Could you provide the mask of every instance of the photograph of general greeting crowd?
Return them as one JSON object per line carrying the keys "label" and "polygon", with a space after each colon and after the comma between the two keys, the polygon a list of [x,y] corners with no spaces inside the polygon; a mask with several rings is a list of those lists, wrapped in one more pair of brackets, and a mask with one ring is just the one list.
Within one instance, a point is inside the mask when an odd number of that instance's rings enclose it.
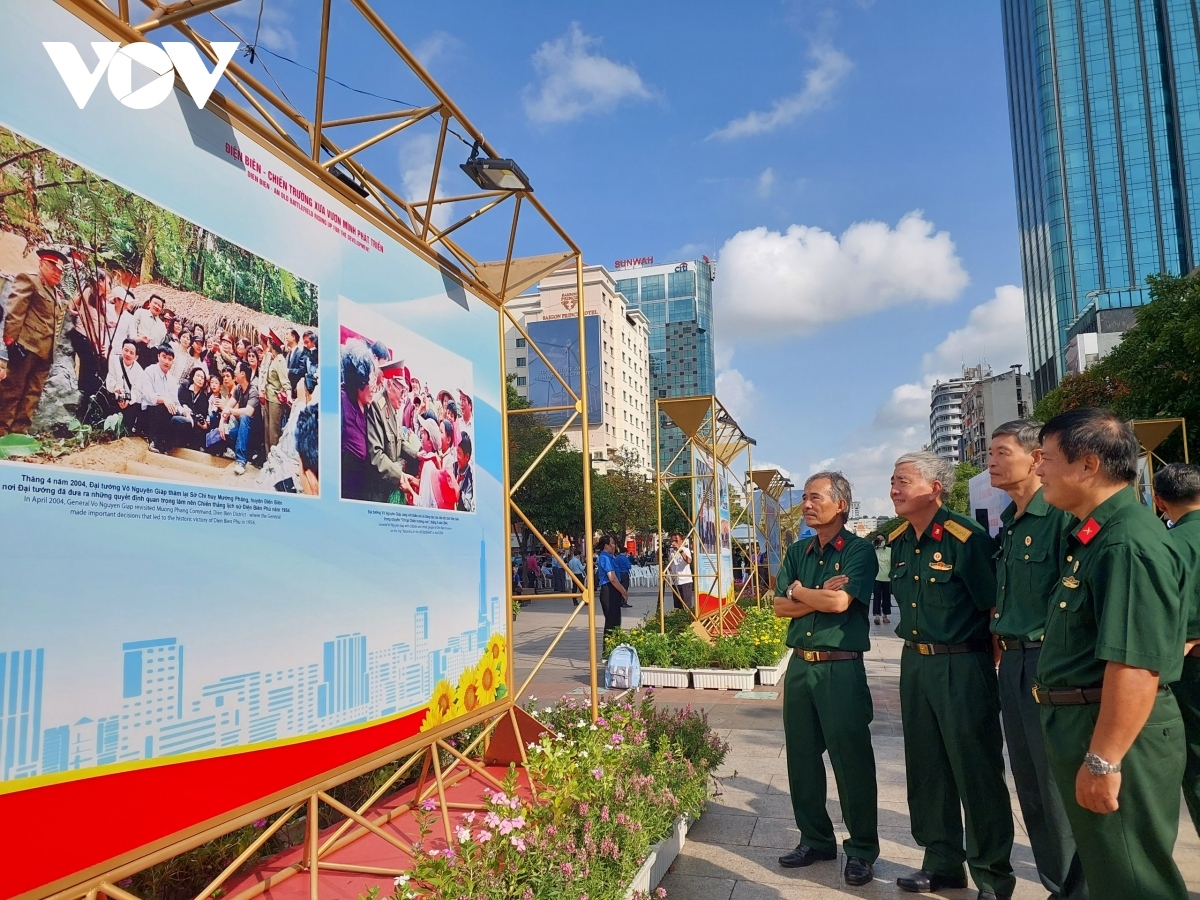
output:
{"label": "photograph of general greeting crowd", "polygon": [[341,497],[348,499],[463,512],[475,512],[474,463],[474,412],[472,396],[460,387],[438,387],[424,373],[413,370],[384,343],[341,327]]}
{"label": "photograph of general greeting crowd", "polygon": [[[51,461],[63,465],[191,483],[221,483],[253,490],[313,493],[318,485],[316,434],[318,382],[317,286],[4,128],[0,130],[0,320],[0,458]],[[301,451],[296,432],[303,409],[311,422],[299,430],[312,439]]]}

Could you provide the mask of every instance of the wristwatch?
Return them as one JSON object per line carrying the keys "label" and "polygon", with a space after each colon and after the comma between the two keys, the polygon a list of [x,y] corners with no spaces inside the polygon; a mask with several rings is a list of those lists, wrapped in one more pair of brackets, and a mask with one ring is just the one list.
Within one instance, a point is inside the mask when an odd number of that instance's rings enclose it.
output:
{"label": "wristwatch", "polygon": [[792,594],[793,584],[790,584],[785,592],[785,596],[789,601],[793,601]]}
{"label": "wristwatch", "polygon": [[1084,764],[1090,773],[1098,776],[1116,774],[1121,771],[1121,763],[1114,764],[1107,761],[1089,750],[1085,755],[1083,760]]}

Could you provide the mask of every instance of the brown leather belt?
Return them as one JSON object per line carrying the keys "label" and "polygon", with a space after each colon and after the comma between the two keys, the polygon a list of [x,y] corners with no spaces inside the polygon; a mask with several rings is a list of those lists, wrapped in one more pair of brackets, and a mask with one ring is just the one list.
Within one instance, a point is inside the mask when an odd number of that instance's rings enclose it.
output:
{"label": "brown leather belt", "polygon": [[862,652],[856,651],[832,651],[810,650],[795,649],[795,654],[808,663],[858,659],[862,658]]}
{"label": "brown leather belt", "polygon": [[966,653],[988,653],[992,651],[991,641],[971,641],[959,644],[948,644],[912,641],[907,639],[904,644],[923,656]]}
{"label": "brown leather belt", "polygon": [[1063,706],[1083,705],[1100,703],[1102,694],[1102,687],[1068,689],[1050,690],[1035,684],[1032,688],[1033,700],[1040,705]]}
{"label": "brown leather belt", "polygon": [[1030,641],[1008,636],[997,636],[997,643],[1003,651],[1011,651],[1029,649],[1039,649],[1043,646],[1041,641]]}
{"label": "brown leather belt", "polygon": [[1186,655],[1189,657],[1200,657],[1200,644],[1198,644],[1192,648]]}

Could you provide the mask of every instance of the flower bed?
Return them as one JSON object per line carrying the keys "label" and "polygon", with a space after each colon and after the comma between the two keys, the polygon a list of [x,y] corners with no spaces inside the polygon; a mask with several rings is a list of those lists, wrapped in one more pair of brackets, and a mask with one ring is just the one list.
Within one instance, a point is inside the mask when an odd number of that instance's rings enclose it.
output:
{"label": "flower bed", "polygon": [[691,670],[693,686],[698,689],[709,689],[732,690],[740,691],[753,689],[755,682],[756,670],[752,668],[736,669],[721,669],[697,669]]}
{"label": "flower bed", "polygon": [[532,799],[522,799],[515,768],[511,770],[502,790],[488,791],[485,810],[453,814],[455,840],[449,847],[440,839],[440,815],[431,801],[416,813],[420,836],[413,868],[397,879],[390,894],[375,888],[365,897],[416,900],[449,897],[477,900],[535,900],[586,897],[590,900],[622,900],[647,894],[629,892],[645,862],[669,855],[671,842],[682,840],[680,817],[698,817],[707,799],[709,775],[722,761],[729,747],[711,731],[701,711],[658,709],[648,693],[603,704],[599,721],[591,723],[586,702],[570,698],[532,713],[557,733],[529,746],[529,772],[533,786]]}
{"label": "flower bed", "polygon": [[775,685],[781,680],[789,662],[793,650],[789,647],[775,665],[757,665],[758,682],[763,685]]}
{"label": "flower bed", "polygon": [[762,672],[764,685],[777,683],[787,662],[788,649],[785,643],[788,621],[775,616],[772,607],[740,609],[736,633],[721,635],[708,643],[694,631],[690,615],[681,609],[665,616],[664,631],[660,633],[657,617],[652,614],[643,624],[630,630],[613,632],[606,643],[606,650],[626,642],[637,651],[642,665],[644,684],[687,688],[687,676],[690,672],[692,688],[753,689],[756,674]]}

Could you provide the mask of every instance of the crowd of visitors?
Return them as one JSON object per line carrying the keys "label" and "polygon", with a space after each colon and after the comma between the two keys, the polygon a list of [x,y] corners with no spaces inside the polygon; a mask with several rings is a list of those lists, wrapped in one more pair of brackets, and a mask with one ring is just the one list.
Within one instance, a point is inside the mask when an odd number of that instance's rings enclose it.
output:
{"label": "crowd of visitors", "polygon": [[166,453],[179,446],[233,458],[239,476],[250,462],[259,462],[278,442],[290,409],[298,402],[305,406],[315,393],[318,380],[318,338],[314,330],[289,329],[282,338],[270,329],[242,335],[229,328],[207,332],[204,326],[177,316],[157,293],[139,301],[130,289],[111,282],[103,268],[87,281],[68,308],[68,337],[77,359],[80,420],[94,424],[119,412],[128,432],[145,436],[153,453]]}
{"label": "crowd of visitors", "polygon": [[348,336],[341,347],[341,494],[342,498],[463,512],[475,512],[473,399],[465,391],[435,390],[428,381],[423,383],[402,363],[394,360],[385,344]]}

